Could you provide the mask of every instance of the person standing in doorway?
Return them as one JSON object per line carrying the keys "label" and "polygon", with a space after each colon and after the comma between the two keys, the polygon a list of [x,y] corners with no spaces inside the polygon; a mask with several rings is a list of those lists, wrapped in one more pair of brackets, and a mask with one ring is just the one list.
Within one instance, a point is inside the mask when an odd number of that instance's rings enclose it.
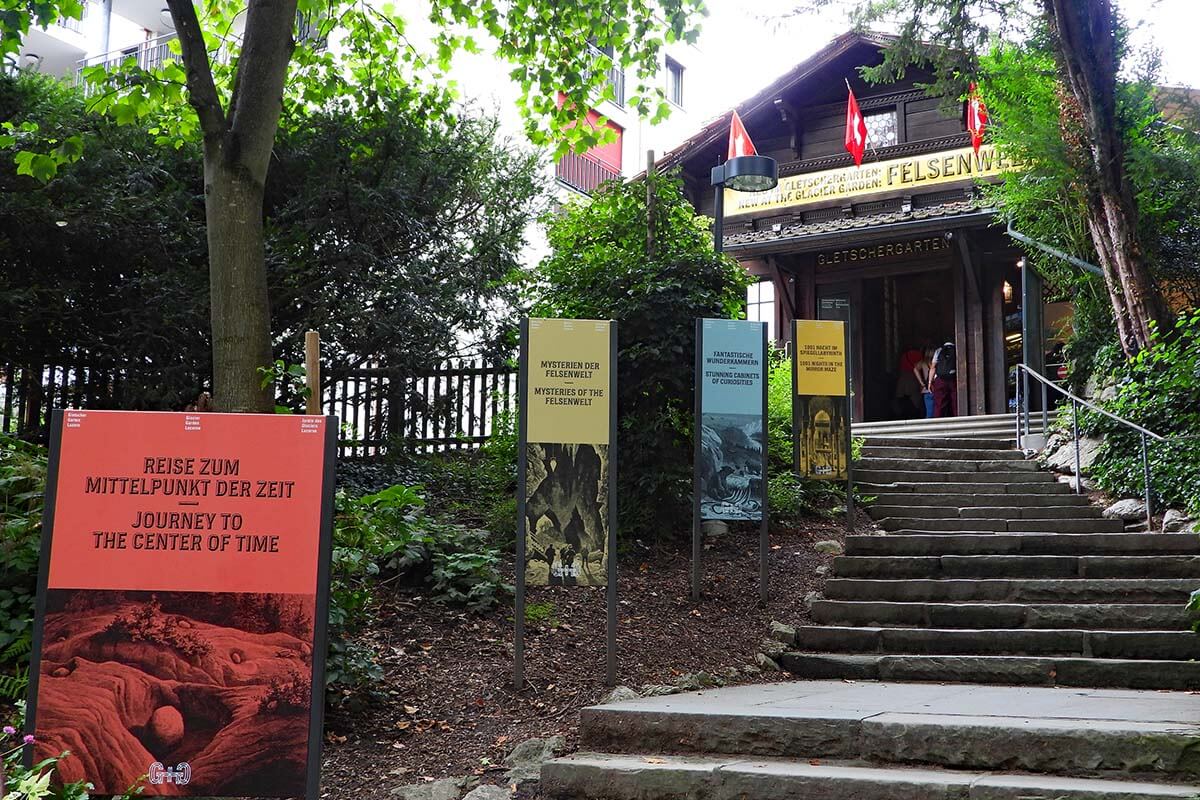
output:
{"label": "person standing in doorway", "polygon": [[922,395],[922,409],[924,418],[932,418],[934,414],[934,403],[931,385],[932,373],[931,364],[935,349],[927,346],[922,349],[922,358],[913,366],[913,373],[921,389]]}
{"label": "person standing in doorway", "polygon": [[956,415],[957,403],[956,348],[954,342],[946,342],[934,352],[930,371],[931,379],[929,387],[933,396],[935,417],[948,417]]}

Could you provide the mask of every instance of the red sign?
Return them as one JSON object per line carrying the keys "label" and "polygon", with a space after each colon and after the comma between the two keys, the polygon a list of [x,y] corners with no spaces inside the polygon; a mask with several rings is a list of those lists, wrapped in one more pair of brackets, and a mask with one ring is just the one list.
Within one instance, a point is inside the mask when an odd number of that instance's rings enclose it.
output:
{"label": "red sign", "polygon": [[63,781],[90,780],[97,794],[118,794],[146,776],[145,795],[197,796],[317,797],[332,499],[333,418],[309,416],[73,411],[56,412],[43,539],[43,559],[29,716],[37,740],[35,760],[71,751],[58,770]]}

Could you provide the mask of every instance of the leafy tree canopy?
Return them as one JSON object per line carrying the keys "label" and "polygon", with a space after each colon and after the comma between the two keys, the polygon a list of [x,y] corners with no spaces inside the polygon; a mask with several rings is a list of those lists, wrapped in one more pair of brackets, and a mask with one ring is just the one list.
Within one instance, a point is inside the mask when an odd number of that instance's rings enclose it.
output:
{"label": "leafy tree canopy", "polygon": [[[300,362],[305,329],[320,328],[329,363],[336,367],[370,358],[402,371],[417,370],[468,346],[476,352],[496,347],[516,290],[508,278],[518,267],[526,225],[542,208],[534,155],[496,136],[494,120],[466,112],[450,122],[341,110],[308,114],[280,136],[266,191],[266,247],[275,347],[282,359]],[[119,365],[124,378],[113,406],[174,409],[193,399],[211,375],[202,173],[194,145],[164,146],[145,125],[121,125],[85,112],[82,96],[47,77],[24,74],[0,77],[0,121],[36,129],[25,135],[46,146],[75,136],[98,143],[87,158],[63,165],[45,185],[0,158],[0,318],[0,351],[19,364]]]}

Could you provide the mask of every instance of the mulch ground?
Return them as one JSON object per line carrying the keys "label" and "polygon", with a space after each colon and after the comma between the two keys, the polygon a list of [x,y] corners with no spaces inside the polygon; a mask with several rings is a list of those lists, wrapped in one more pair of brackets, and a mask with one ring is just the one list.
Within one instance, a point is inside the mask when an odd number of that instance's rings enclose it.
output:
{"label": "mulch ground", "polygon": [[[368,800],[388,798],[395,787],[439,778],[475,774],[485,783],[503,783],[502,758],[523,739],[561,734],[574,749],[579,708],[601,701],[610,689],[605,685],[605,590],[601,587],[530,587],[526,603],[541,607],[548,619],[526,625],[526,687],[519,692],[512,689],[512,605],[484,614],[459,613],[403,591],[381,597],[369,635],[387,676],[376,697],[363,704],[332,709],[327,713],[323,797]],[[814,522],[801,529],[772,534],[770,558],[771,592],[767,608],[758,607],[757,529],[736,530],[705,550],[705,597],[696,605],[690,600],[689,559],[681,553],[639,551],[623,554],[619,584],[618,683],[636,688],[643,684],[675,683],[682,675],[704,671],[717,675],[751,664],[772,619],[795,625],[808,621],[804,595],[823,588],[824,578],[816,569],[832,560],[813,549],[814,541],[843,538],[843,523]],[[782,674],[742,674],[734,683],[782,680]]]}

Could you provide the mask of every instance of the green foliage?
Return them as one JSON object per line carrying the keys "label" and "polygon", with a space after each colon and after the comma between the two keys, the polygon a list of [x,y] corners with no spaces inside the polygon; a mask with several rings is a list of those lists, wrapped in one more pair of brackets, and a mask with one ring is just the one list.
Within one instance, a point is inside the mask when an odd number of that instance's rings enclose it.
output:
{"label": "green foliage", "polygon": [[528,624],[546,624],[551,627],[555,627],[560,623],[556,616],[556,607],[554,603],[548,601],[540,603],[527,603],[525,607],[525,619]]}
{"label": "green foliage", "polygon": [[[303,361],[304,331],[319,329],[326,364],[357,365],[368,353],[400,375],[412,374],[457,353],[460,334],[480,342],[480,354],[490,358],[508,355],[502,337],[512,326],[511,316],[494,310],[514,306],[515,288],[504,278],[519,268],[527,223],[542,209],[536,157],[499,137],[494,120],[464,112],[449,124],[408,114],[392,115],[358,109],[311,113],[294,108],[292,123],[278,138],[265,191],[266,250],[276,356],[285,372]],[[0,354],[18,364],[62,363],[64,353],[100,368],[120,366],[118,381],[99,374],[95,383],[106,386],[105,404],[125,408],[178,409],[195,399],[211,375],[209,302],[203,178],[196,148],[156,144],[153,124],[122,126],[87,113],[81,93],[44,76],[24,72],[16,77],[0,74],[0,121],[34,130],[29,136],[87,140],[89,156],[64,167],[44,186],[6,164],[22,144],[0,145],[0,320]],[[304,402],[293,382],[280,387],[280,404],[298,410]]]}
{"label": "green foliage", "polygon": [[[1152,492],[1157,502],[1185,508],[1191,517],[1200,517],[1200,310],[1180,316],[1171,335],[1156,334],[1153,344],[1115,372],[1115,397],[1104,404],[1107,410],[1169,439],[1165,442],[1150,441],[1148,451],[1152,477]],[[1141,497],[1144,481],[1139,434],[1101,415],[1085,411],[1080,414],[1080,430],[1106,437],[1092,469],[1098,484],[1107,491],[1124,496]]]}
{"label": "green foliage", "polygon": [[383,675],[371,652],[354,638],[365,626],[378,582],[382,578],[408,585],[427,588],[433,600],[479,611],[494,606],[509,588],[501,582],[499,555],[489,542],[486,532],[439,522],[424,513],[424,501],[417,488],[397,484],[372,495],[352,498],[342,491],[336,495],[330,612],[330,656],[327,667],[327,685],[349,692],[379,680]]}
{"label": "green foliage", "polygon": [[0,537],[0,697],[14,699],[23,695],[28,678],[27,664],[31,643],[37,573],[40,552],[43,494],[47,468],[47,452],[42,448],[0,434],[0,526],[4,534]]}
{"label": "green foliage", "polygon": [[654,192],[654,252],[647,253],[646,184],[609,183],[588,202],[573,203],[549,221],[549,241],[553,252],[536,268],[530,289],[534,316],[618,320],[618,403],[620,460],[619,482],[621,529],[625,535],[656,538],[683,532],[678,521],[686,519],[690,492],[694,327],[696,317],[737,318],[741,313],[748,276],[731,258],[714,252],[706,218],[697,216],[673,176],[649,176]]}

